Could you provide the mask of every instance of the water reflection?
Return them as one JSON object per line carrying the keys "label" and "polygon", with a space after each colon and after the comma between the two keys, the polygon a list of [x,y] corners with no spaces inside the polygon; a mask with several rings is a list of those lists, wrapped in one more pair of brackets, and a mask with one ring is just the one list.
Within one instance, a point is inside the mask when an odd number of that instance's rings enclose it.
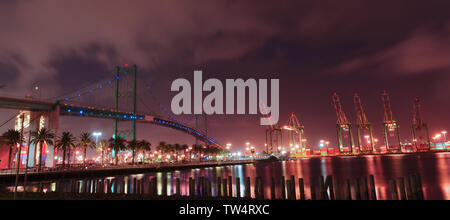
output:
{"label": "water reflection", "polygon": [[[342,185],[346,179],[351,179],[353,184],[353,179],[375,175],[376,189],[379,199],[390,199],[389,180],[395,179],[417,173],[421,174],[425,199],[443,199],[450,200],[450,153],[438,153],[436,154],[402,155],[322,158],[313,158],[282,162],[270,163],[261,163],[246,165],[226,166],[165,172],[150,173],[126,176],[108,177],[104,179],[111,181],[111,192],[135,192],[136,181],[144,181],[144,193],[148,193],[148,187],[152,178],[156,177],[157,185],[157,192],[160,196],[163,192],[163,180],[167,177],[167,190],[169,195],[174,195],[176,191],[176,179],[179,178],[181,182],[181,195],[189,195],[189,178],[197,179],[202,176],[211,182],[213,196],[218,195],[217,184],[218,177],[225,179],[232,177],[233,196],[236,196],[236,178],[240,178],[240,195],[245,196],[245,182],[247,177],[251,177],[251,193],[254,197],[254,182],[256,177],[261,177],[264,184],[265,198],[270,198],[270,184],[272,177],[276,186],[276,194],[280,195],[281,176],[289,181],[291,175],[295,175],[297,198],[300,198],[298,187],[298,178],[304,178],[305,193],[308,199],[310,194],[310,179],[318,180],[322,176],[332,175]],[[27,191],[38,191],[39,187],[48,191],[55,191],[57,185],[53,182],[29,184]],[[106,188],[101,189],[98,181],[88,182],[88,191],[93,192],[99,191],[108,192]],[[62,183],[63,191],[70,192],[71,180]],[[83,190],[83,180],[79,182],[77,191]],[[20,192],[24,187],[19,187]]]}

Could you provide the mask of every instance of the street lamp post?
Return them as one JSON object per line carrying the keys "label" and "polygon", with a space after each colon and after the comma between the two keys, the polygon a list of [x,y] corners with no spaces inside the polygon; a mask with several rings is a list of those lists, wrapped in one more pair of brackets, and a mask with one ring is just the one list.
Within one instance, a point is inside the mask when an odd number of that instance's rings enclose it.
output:
{"label": "street lamp post", "polygon": [[102,133],[100,132],[93,132],[93,135],[96,139],[96,146],[98,144],[98,140],[101,135],[102,137]]}

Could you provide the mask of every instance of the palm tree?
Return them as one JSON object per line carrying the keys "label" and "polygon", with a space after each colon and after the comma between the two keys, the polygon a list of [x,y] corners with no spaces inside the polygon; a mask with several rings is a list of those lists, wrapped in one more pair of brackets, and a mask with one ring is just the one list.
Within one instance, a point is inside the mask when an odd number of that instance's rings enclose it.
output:
{"label": "palm tree", "polygon": [[118,138],[112,138],[108,141],[111,148],[111,149],[116,151],[115,160],[116,165],[118,165],[118,155],[119,151],[127,149],[126,148],[126,140],[120,137],[116,137]]}
{"label": "palm tree", "polygon": [[104,160],[104,152],[106,148],[108,145],[108,141],[106,140],[101,140],[98,144],[98,146],[96,146],[100,149],[98,150],[101,150],[101,163],[103,166]]}
{"label": "palm tree", "polygon": [[71,149],[75,148],[75,142],[76,140],[74,136],[69,132],[63,132],[61,138],[60,136],[60,141],[58,141],[55,147],[56,149],[63,150],[63,167],[65,167],[66,153],[67,149],[69,152],[68,165],[70,168],[70,157]]}
{"label": "palm tree", "polygon": [[182,149],[184,156],[185,154],[185,159],[186,157],[186,150],[189,148],[188,145],[184,144],[181,146],[181,151]]}
{"label": "palm tree", "polygon": [[132,150],[132,164],[135,164],[135,160],[136,150],[138,150],[140,146],[139,147],[139,142],[135,140],[132,140],[127,142],[128,146],[128,148]]}
{"label": "palm tree", "polygon": [[55,136],[51,131],[45,128],[41,128],[40,130],[32,132],[31,135],[32,139],[31,140],[31,144],[34,144],[35,146],[39,146],[39,159],[38,164],[39,162],[39,168],[38,170],[40,171],[42,167],[42,157],[43,145],[45,144],[49,145],[53,145],[53,140]]}
{"label": "palm tree", "polygon": [[145,140],[141,140],[140,142],[139,140],[139,149],[143,151],[143,162],[145,158],[145,152],[147,151],[151,151],[151,143]]}
{"label": "palm tree", "polygon": [[95,147],[95,143],[94,143],[90,134],[88,133],[82,133],[80,137],[80,140],[79,145],[82,147],[83,151],[83,165],[86,165],[86,160],[87,148],[93,148]]}
{"label": "palm tree", "polygon": [[176,158],[176,162],[178,162],[178,156],[179,152],[181,149],[181,145],[180,144],[176,144],[173,146],[173,150],[175,151],[176,156],[175,160]]}
{"label": "palm tree", "polygon": [[21,143],[21,136],[20,132],[13,129],[10,129],[3,134],[1,138],[2,140],[2,144],[5,144],[9,146],[8,166],[8,169],[11,169],[12,152],[14,147]]}

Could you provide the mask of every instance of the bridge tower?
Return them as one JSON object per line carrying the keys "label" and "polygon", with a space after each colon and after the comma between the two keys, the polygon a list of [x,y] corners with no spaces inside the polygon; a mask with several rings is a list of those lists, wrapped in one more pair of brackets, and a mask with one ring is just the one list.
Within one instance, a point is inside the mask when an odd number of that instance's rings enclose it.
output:
{"label": "bridge tower", "polygon": [[[134,116],[132,120],[132,128],[130,132],[130,130],[120,131],[118,129],[118,125],[119,119],[115,118],[113,126],[113,138],[120,136],[126,137],[131,135],[132,140],[136,140],[136,123],[137,117],[135,117],[137,113],[137,65],[133,65],[131,68],[127,63],[123,66],[116,66],[115,89],[115,106],[114,104],[115,111],[119,112],[120,99],[123,98],[132,99],[132,110]],[[127,90],[130,88],[125,87],[125,91],[120,92],[120,84],[121,80],[120,80],[122,76],[130,75],[132,73],[133,82],[132,91]],[[112,151],[113,157],[116,157],[116,152]]]}
{"label": "bridge tower", "polygon": [[[397,152],[402,150],[402,146],[399,129],[399,122],[394,119],[391,107],[391,104],[389,95],[385,90],[382,94],[382,99],[384,110],[384,117],[383,126],[384,136],[385,140],[386,150],[390,152],[394,151],[398,151]],[[391,138],[395,138],[398,142],[398,146],[391,147],[389,144],[390,144],[390,140]]]}
{"label": "bridge tower", "polygon": [[[284,126],[283,129],[288,131],[289,143],[289,145],[291,149],[291,153],[298,153],[302,155],[305,153],[306,147],[304,143],[304,127],[299,121],[297,117],[294,113],[291,113],[291,115],[289,118],[287,125]],[[294,151],[292,150],[294,147]]]}
{"label": "bridge tower", "polygon": [[[363,152],[375,152],[375,146],[373,134],[372,127],[371,123],[367,119],[365,111],[362,105],[361,100],[358,94],[354,94],[354,103],[355,109],[357,116],[357,121],[356,125],[357,125],[358,146],[362,153]],[[362,138],[363,136],[366,140],[364,142]],[[369,146],[366,145],[367,142]]]}
{"label": "bridge tower", "polygon": [[[354,139],[352,131],[352,126],[347,117],[342,107],[341,101],[339,96],[336,92],[333,95],[333,103],[336,111],[337,117],[337,133],[339,148],[340,153],[357,153],[354,142]],[[347,139],[350,144],[349,149],[347,150],[345,149],[344,144],[344,139]]]}
{"label": "bridge tower", "polygon": [[[416,98],[414,101],[413,107],[413,111],[412,130],[414,146],[417,151],[426,150],[430,150],[431,146],[431,142],[430,138],[427,124],[424,121],[422,117],[421,106],[420,99]],[[423,134],[418,134],[421,133]]]}

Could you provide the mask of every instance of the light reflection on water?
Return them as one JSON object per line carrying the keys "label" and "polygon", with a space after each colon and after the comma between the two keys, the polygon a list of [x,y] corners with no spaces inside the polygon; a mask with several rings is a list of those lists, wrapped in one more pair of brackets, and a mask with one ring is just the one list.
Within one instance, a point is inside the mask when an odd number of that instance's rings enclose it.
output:
{"label": "light reflection on water", "polygon": [[[181,182],[181,195],[189,195],[189,177],[196,179],[203,176],[212,182],[212,191],[213,195],[217,195],[216,181],[218,177],[225,178],[229,176],[233,176],[233,195],[236,196],[236,178],[240,177],[240,195],[243,196],[245,192],[245,185],[246,177],[250,177],[252,182],[251,191],[253,197],[254,189],[253,183],[256,177],[261,176],[264,184],[265,199],[270,197],[270,185],[271,177],[275,179],[277,197],[280,194],[281,176],[285,176],[287,181],[292,174],[296,177],[297,198],[300,197],[298,190],[298,178],[304,178],[306,198],[309,198],[310,192],[310,178],[314,178],[316,183],[320,176],[333,175],[336,181],[339,181],[342,187],[346,179],[351,179],[353,185],[353,179],[367,176],[374,175],[375,179],[377,194],[379,199],[389,199],[390,195],[389,185],[389,180],[395,179],[417,173],[421,175],[426,199],[443,199],[450,200],[450,153],[439,153],[435,154],[401,155],[377,156],[318,158],[301,159],[292,161],[269,163],[261,163],[245,165],[225,166],[196,169],[190,169],[171,172],[161,172],[115,177],[116,179],[124,180],[126,189],[133,186],[134,179],[145,181],[145,193],[148,192],[148,184],[153,177],[157,177],[157,188],[158,194],[162,194],[163,188],[163,179],[167,178],[168,185],[167,190],[169,195],[174,195],[176,192],[176,178],[180,178]],[[54,184],[50,185],[47,184],[48,190],[54,190]],[[128,187],[128,179],[131,178],[131,185]],[[116,185],[114,185],[111,191],[115,191]],[[69,189],[68,183],[63,186]]]}

